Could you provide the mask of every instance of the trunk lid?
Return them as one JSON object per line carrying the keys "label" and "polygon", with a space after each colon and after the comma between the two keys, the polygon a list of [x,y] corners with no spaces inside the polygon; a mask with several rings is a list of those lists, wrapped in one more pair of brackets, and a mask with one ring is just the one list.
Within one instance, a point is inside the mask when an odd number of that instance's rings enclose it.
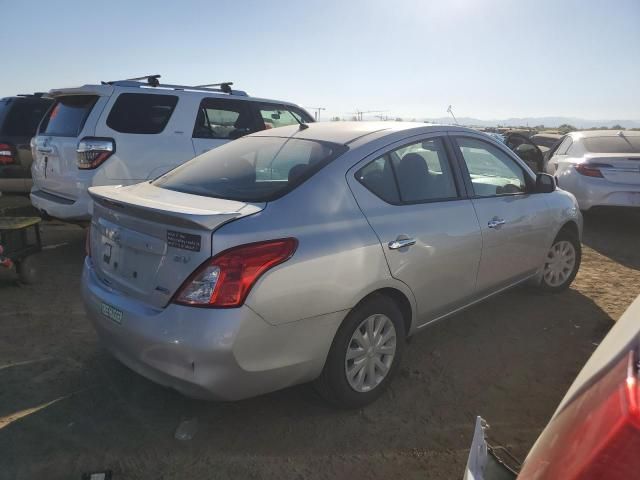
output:
{"label": "trunk lid", "polygon": [[95,130],[92,122],[87,122],[102,93],[89,90],[77,89],[70,89],[50,92],[55,99],[55,103],[43,119],[38,132],[34,140],[32,174],[36,188],[74,201],[80,194],[77,180],[78,172],[76,154],[79,136],[92,136]]}
{"label": "trunk lid", "polygon": [[104,283],[157,309],[166,306],[177,290],[193,271],[212,255],[212,233],[220,226],[230,221],[259,212],[264,208],[264,204],[256,204],[206,197],[168,190],[146,183],[124,187],[118,186],[92,187],[88,190],[94,202],[90,243],[91,253],[96,274]]}
{"label": "trunk lid", "polygon": [[632,185],[640,185],[640,154],[619,153],[621,154],[586,154],[586,163],[590,165],[594,164],[603,166],[598,167],[605,179],[612,183]]}

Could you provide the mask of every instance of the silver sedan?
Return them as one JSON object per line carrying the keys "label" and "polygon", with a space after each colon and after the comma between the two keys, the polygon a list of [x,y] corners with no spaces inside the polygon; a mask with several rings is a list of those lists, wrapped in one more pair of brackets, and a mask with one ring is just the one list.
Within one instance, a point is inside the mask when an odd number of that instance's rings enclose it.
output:
{"label": "silver sedan", "polygon": [[360,407],[378,398],[398,370],[407,337],[471,305],[525,281],[555,293],[568,288],[580,266],[582,219],[573,195],[556,189],[552,176],[534,173],[506,146],[472,130],[456,127],[401,123],[337,122],[285,127],[253,134],[204,154],[153,181],[125,187],[91,187],[90,192],[95,204],[83,274],[83,298],[89,315],[104,345],[122,362],[148,378],[192,396],[228,400],[244,398],[311,381],[325,398],[342,407]]}

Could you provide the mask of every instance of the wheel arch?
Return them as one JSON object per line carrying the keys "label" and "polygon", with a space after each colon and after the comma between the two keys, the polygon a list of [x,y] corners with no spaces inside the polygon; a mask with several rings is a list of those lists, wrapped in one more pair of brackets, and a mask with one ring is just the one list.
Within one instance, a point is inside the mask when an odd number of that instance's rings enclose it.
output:
{"label": "wheel arch", "polygon": [[405,326],[405,333],[408,337],[413,333],[412,328],[414,324],[415,312],[415,305],[408,296],[407,293],[397,288],[387,286],[376,289],[365,295],[353,308],[353,310],[371,298],[377,295],[381,295],[391,299],[398,307],[402,313],[404,326]]}

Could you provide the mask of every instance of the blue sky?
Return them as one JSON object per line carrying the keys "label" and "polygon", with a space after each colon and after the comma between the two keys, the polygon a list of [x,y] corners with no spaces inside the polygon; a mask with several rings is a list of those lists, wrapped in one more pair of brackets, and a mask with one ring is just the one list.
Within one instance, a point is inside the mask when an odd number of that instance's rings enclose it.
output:
{"label": "blue sky", "polygon": [[355,110],[383,110],[393,117],[417,118],[446,116],[447,105],[453,104],[456,115],[487,119],[530,116],[573,116],[591,119],[640,119],[640,0],[596,0],[493,0],[243,1],[186,0],[180,1],[32,1],[0,0],[3,23],[0,33],[3,73],[0,87],[1,96],[161,72],[167,83],[199,84],[230,79],[253,95],[291,100],[307,107],[325,106],[324,116],[347,114]]}

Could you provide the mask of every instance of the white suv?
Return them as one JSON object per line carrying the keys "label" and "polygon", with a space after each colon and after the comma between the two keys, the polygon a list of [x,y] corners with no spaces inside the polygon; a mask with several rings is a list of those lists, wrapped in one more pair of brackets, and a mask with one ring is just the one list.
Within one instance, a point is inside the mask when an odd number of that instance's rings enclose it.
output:
{"label": "white suv", "polygon": [[48,93],[56,101],[43,119],[32,142],[34,160],[32,165],[33,187],[31,191],[31,202],[43,215],[71,221],[87,221],[92,215],[92,203],[87,191],[88,187],[102,185],[127,185],[153,179],[200,154],[251,132],[314,120],[305,110],[288,102],[251,98],[244,92],[231,89],[231,83],[195,87],[160,84],[157,75],[142,78],[53,90]]}

